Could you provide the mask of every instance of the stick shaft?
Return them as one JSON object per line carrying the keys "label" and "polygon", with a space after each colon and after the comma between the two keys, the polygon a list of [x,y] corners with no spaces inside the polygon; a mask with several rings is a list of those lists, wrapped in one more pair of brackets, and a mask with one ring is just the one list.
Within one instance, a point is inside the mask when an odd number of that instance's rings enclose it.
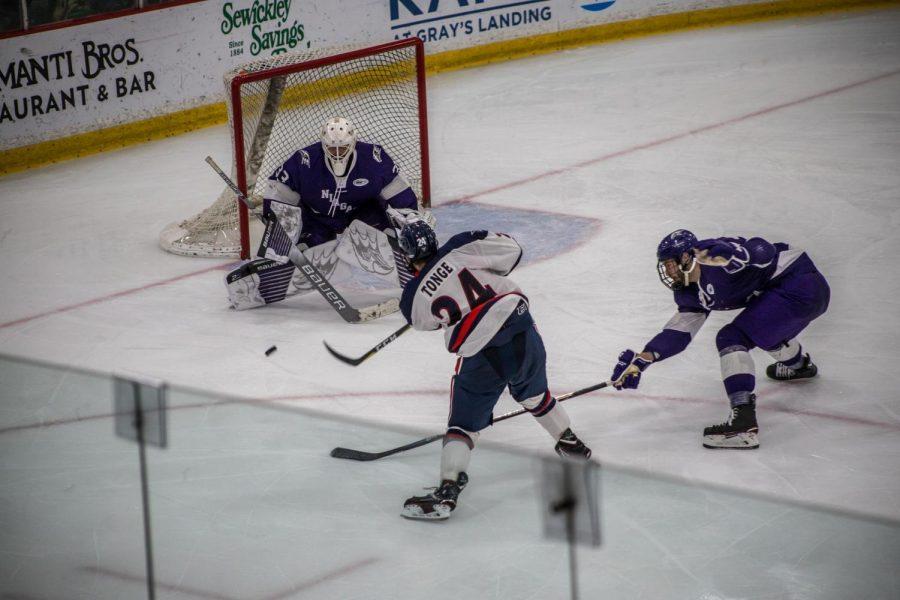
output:
{"label": "stick shaft", "polygon": [[322,341],[329,353],[337,359],[349,365],[356,366],[372,356],[411,328],[411,325],[407,323],[358,358],[352,358],[336,351],[326,342]]}
{"label": "stick shaft", "polygon": [[[331,457],[362,461],[372,461],[426,445],[443,438],[443,434],[435,434],[398,447],[378,452],[370,452],[340,447],[334,448],[331,452]],[[610,386],[613,382],[606,381],[558,396],[556,400],[560,402]],[[496,423],[522,414],[529,411],[520,409],[503,414],[491,422]]]}
{"label": "stick shaft", "polygon": [[[555,397],[558,402],[562,402],[575,397],[589,393],[593,391],[607,387],[612,384],[609,380],[584,388]],[[511,411],[493,419],[492,423],[495,423],[529,412],[525,409],[519,409],[517,410]]]}

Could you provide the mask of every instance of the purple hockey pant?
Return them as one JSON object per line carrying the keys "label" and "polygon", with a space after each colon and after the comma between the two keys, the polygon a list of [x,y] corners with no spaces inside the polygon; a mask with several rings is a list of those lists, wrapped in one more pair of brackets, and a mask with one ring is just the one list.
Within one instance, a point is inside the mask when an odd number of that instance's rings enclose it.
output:
{"label": "purple hockey pant", "polygon": [[803,254],[778,278],[769,284],[763,293],[750,301],[748,305],[732,322],[752,344],[747,345],[748,349],[758,347],[764,350],[774,350],[783,343],[795,338],[815,319],[827,311],[830,298],[830,289],[826,281],[806,254]]}

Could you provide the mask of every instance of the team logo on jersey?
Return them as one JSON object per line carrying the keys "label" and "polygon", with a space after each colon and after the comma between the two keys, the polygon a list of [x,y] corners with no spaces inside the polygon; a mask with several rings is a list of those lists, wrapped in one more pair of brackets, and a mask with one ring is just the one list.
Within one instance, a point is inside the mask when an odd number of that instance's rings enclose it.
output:
{"label": "team logo on jersey", "polygon": [[304,150],[300,149],[301,159],[301,163],[306,166],[310,168],[310,157],[308,152]]}
{"label": "team logo on jersey", "polygon": [[352,182],[354,186],[359,187],[363,187],[369,183],[369,180],[364,178],[360,178],[358,179],[357,179]]}
{"label": "team logo on jersey", "polygon": [[732,246],[734,246],[735,252],[728,264],[723,267],[724,271],[730,275],[738,272],[744,269],[750,261],[750,255],[747,249],[740,245],[732,242]]}
{"label": "team logo on jersey", "polygon": [[702,286],[698,286],[699,288],[699,300],[704,309],[711,310],[711,307],[715,305],[715,300],[711,297],[716,293],[712,284],[707,284],[705,291]]}
{"label": "team logo on jersey", "polygon": [[380,147],[376,145],[374,146],[373,147],[373,158],[376,162],[381,163],[382,161],[381,153],[382,151]]}

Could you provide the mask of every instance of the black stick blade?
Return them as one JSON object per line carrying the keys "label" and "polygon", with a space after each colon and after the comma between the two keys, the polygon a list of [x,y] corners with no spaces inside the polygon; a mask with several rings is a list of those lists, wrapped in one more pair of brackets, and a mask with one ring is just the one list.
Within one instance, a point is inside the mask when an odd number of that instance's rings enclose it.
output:
{"label": "black stick blade", "polygon": [[340,447],[334,448],[330,454],[332,457],[359,461],[372,461],[426,445],[443,438],[445,434],[441,433],[430,436],[402,446],[379,452],[368,452]]}
{"label": "black stick blade", "polygon": [[331,347],[327,342],[323,341],[323,343],[329,353],[334,357],[340,361],[353,366],[357,366],[367,358],[367,355],[357,358],[351,358],[338,352]]}
{"label": "black stick blade", "polygon": [[337,458],[361,461],[370,461],[380,458],[379,453],[372,453],[356,450],[340,447],[336,447],[331,451],[330,456]]}

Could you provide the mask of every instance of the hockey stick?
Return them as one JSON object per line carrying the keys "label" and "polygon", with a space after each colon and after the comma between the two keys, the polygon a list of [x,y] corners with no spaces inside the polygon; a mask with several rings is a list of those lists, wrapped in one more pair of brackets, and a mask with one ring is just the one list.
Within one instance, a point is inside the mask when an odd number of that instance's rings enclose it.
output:
{"label": "hockey stick", "polygon": [[[365,321],[377,318],[395,310],[396,300],[390,300],[383,303],[359,310],[351,306],[310,261],[306,257],[298,247],[292,246],[289,255],[289,259],[307,278],[321,295],[328,301],[331,306],[346,322],[353,323]],[[244,194],[223,170],[217,164],[211,157],[207,156],[205,160],[225,182],[243,204],[252,212],[254,208]],[[257,215],[265,225],[265,220],[261,215]],[[281,227],[275,215],[276,223]]]}
{"label": "hockey stick", "polygon": [[329,353],[337,359],[352,366],[357,366],[364,361],[382,349],[382,348],[396,339],[411,328],[411,324],[405,324],[386,338],[358,358],[352,358],[342,354],[333,349],[324,339],[323,343]]}
{"label": "hockey stick", "polygon": [[[334,448],[330,453],[331,457],[360,461],[372,461],[426,445],[444,437],[444,434],[436,434],[402,446],[379,452],[369,452],[339,447]],[[557,396],[556,400],[560,402],[613,385],[611,381],[606,381],[578,390]],[[492,420],[492,424],[527,413],[527,409],[519,409],[504,414]]]}

